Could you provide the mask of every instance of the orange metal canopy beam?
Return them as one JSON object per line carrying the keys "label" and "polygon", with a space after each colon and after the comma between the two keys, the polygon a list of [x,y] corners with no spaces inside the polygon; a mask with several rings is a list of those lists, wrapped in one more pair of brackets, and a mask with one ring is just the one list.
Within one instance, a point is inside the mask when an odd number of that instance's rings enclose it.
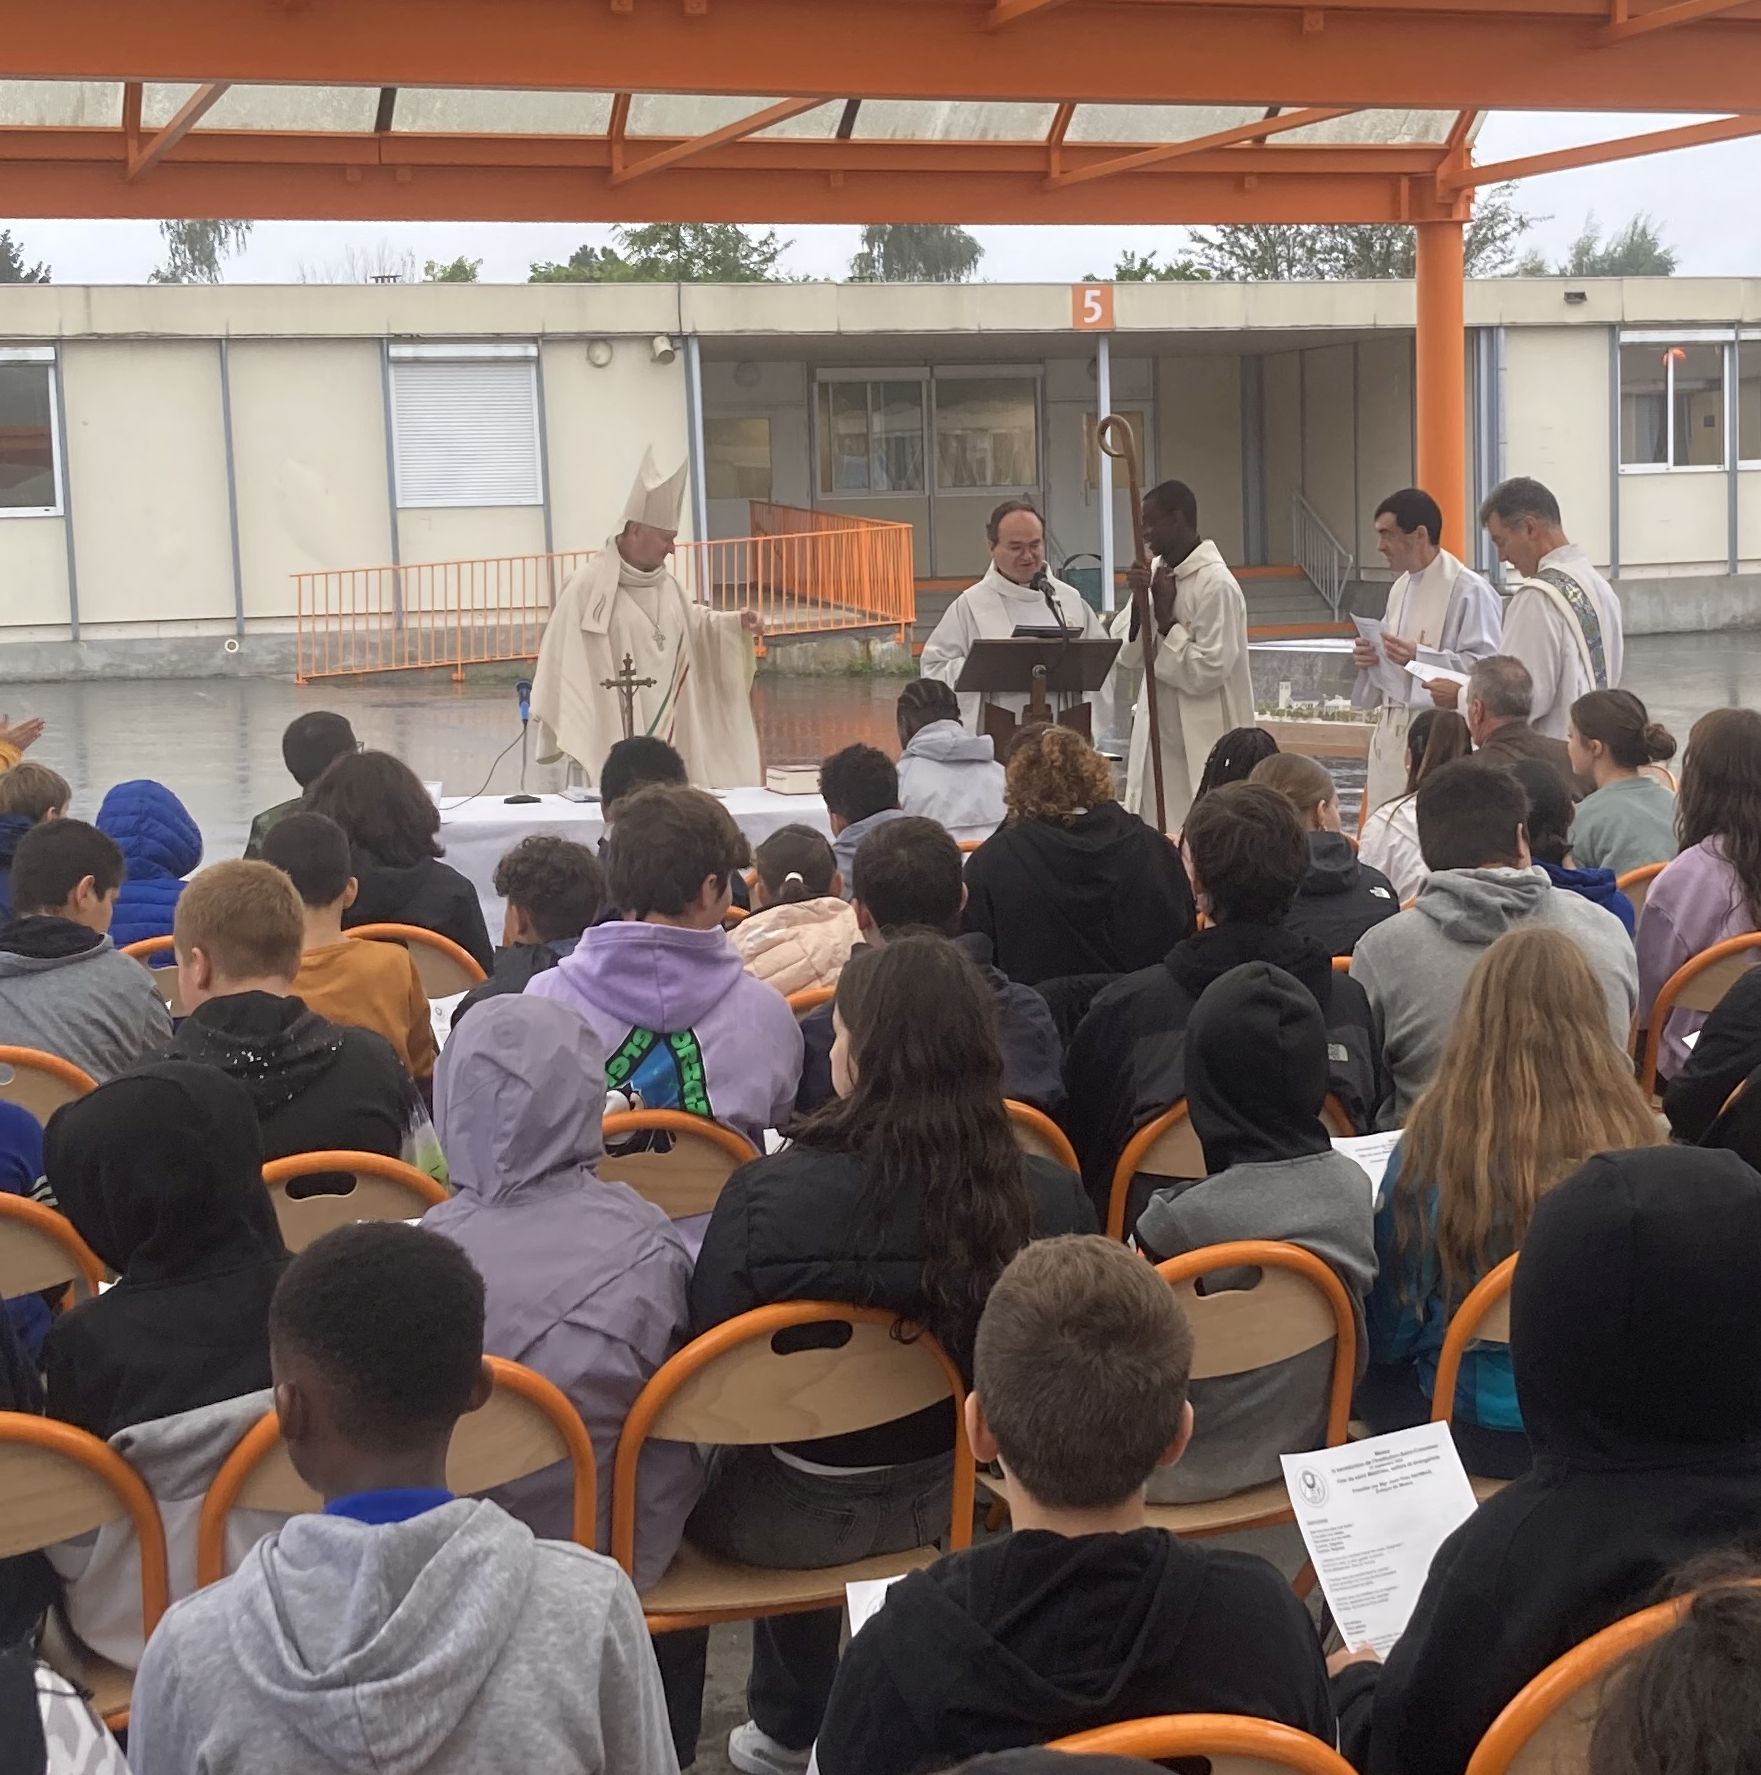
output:
{"label": "orange metal canopy beam", "polygon": [[1753,136],[1761,133],[1761,116],[1736,116],[1494,163],[1445,171],[1438,178],[1439,189],[1446,194],[1513,179],[1524,178]]}
{"label": "orange metal canopy beam", "polygon": [[1599,32],[1598,40],[1605,44],[1618,43],[1702,19],[1740,10],[1748,4],[1748,0],[1679,0],[1638,16],[1617,17]]}
{"label": "orange metal canopy beam", "polygon": [[1048,188],[1059,188],[1140,170],[1209,151],[1260,141],[1267,137],[1353,114],[1353,107],[1313,108],[1260,119],[1199,137],[1148,148],[1110,158],[1086,167],[1052,174],[1047,180]]}
{"label": "orange metal canopy beam", "polygon": [[1069,0],[995,0],[987,21],[989,28],[996,29],[1024,18],[1044,13],[1055,7],[1067,4]]}
{"label": "orange metal canopy beam", "polygon": [[785,101],[706,133],[677,143],[613,170],[610,181],[615,185],[651,174],[701,155],[717,147],[749,137],[765,129],[817,108],[823,101],[808,99]]}
{"label": "orange metal canopy beam", "polygon": [[[228,90],[227,84],[215,82],[202,86],[148,142],[137,150],[131,149],[127,176],[132,180],[155,166],[189,133]],[[138,89],[132,89],[135,95],[131,102],[138,107]],[[138,128],[138,108],[135,117]]]}

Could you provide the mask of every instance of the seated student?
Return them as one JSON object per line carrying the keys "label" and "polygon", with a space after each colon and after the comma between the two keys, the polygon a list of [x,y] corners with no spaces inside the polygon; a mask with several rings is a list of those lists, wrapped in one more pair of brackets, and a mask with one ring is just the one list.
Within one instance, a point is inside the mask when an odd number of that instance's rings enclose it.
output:
{"label": "seated student", "polygon": [[[1429,1420],[1437,1363],[1450,1316],[1487,1272],[1520,1247],[1540,1197],[1597,1151],[1654,1146],[1661,1140],[1623,1047],[1611,1041],[1601,1014],[1601,990],[1582,951],[1563,933],[1532,924],[1499,938],[1472,968],[1436,1074],[1413,1108],[1389,1166],[1376,1222],[1377,1277],[1369,1308],[1370,1371],[1359,1390],[1357,1410],[1379,1434]],[[1529,1453],[1505,1350],[1495,1347],[1466,1354],[1453,1414],[1454,1435],[1471,1472],[1507,1478],[1527,1469]]]}
{"label": "seated student", "polygon": [[1596,1156],[1542,1198],[1524,1241],[1511,1301],[1511,1359],[1535,1460],[1534,1469],[1485,1501],[1439,1548],[1410,1622],[1383,1667],[1357,1661],[1334,1677],[1343,1749],[1367,1775],[1460,1775],[1488,1726],[1522,1686],[1569,1648],[1653,1599],[1666,1578],[1692,1559],[1753,1541],[1761,1531],[1761,1283],[1761,1178],[1733,1154],[1659,1148]]}
{"label": "seated student", "polygon": [[262,811],[253,818],[244,854],[248,858],[259,857],[264,839],[277,821],[305,807],[305,794],[335,759],[362,749],[347,718],[331,711],[315,710],[299,715],[285,728],[281,744],[284,763],[302,793]]}
{"label": "seated student", "polygon": [[599,919],[607,894],[605,873],[595,853],[586,846],[539,833],[520,841],[498,861],[492,880],[494,890],[506,903],[503,937],[488,979],[470,989],[453,1012],[451,1022],[455,1029],[466,1012],[489,997],[522,992],[528,983],[574,951],[586,929]]}
{"label": "seated student", "polygon": [[1004,767],[996,759],[993,741],[987,734],[967,734],[961,726],[959,699],[947,683],[921,677],[906,684],[897,701],[896,720],[902,752],[897,768],[900,806],[909,814],[935,819],[959,841],[982,840],[991,834],[1004,818]]}
{"label": "seated student", "polygon": [[[667,742],[651,735],[635,735],[615,742],[606,755],[600,774],[600,811],[605,826],[598,841],[598,855],[603,865],[608,855],[610,837],[620,804],[639,789],[656,786],[685,787],[690,783],[682,756]],[[744,911],[750,907],[749,891],[743,876],[737,873],[731,883],[732,904]],[[749,847],[743,833],[737,867],[742,870],[750,864]],[[611,922],[622,916],[621,909],[607,905],[596,922]]]}
{"label": "seated student", "polygon": [[77,1065],[100,1082],[126,1070],[163,1043],[172,1031],[166,1004],[143,967],[117,951],[108,933],[124,867],[120,851],[106,835],[82,821],[62,819],[37,825],[20,841],[13,865],[14,916],[0,928],[0,1040],[54,1054]]}
{"label": "seated student", "polygon": [[387,752],[348,753],[334,761],[307,794],[306,810],[330,816],[343,830],[350,845],[358,896],[343,918],[345,930],[366,923],[389,922],[416,925],[452,939],[488,972],[494,959],[476,889],[462,874],[441,861],[439,809],[410,768]]}
{"label": "seated student", "polygon": [[[1703,1144],[1737,1151],[1752,1163],[1761,1156],[1761,1098],[1750,1079],[1761,1063],[1761,971],[1750,970],[1736,980],[1707,1019],[1684,1067],[1663,1087],[1662,1104],[1674,1138],[1688,1144]],[[1739,1086],[1745,1087],[1735,1103],[1728,1102]]]}
{"label": "seated student", "polygon": [[1631,942],[1615,915],[1551,886],[1544,872],[1532,865],[1524,824],[1528,806],[1522,786],[1506,771],[1461,759],[1428,776],[1418,794],[1418,830],[1430,873],[1413,906],[1364,934],[1353,953],[1350,974],[1369,996],[1393,1092],[1380,1117],[1381,1127],[1399,1127],[1437,1070],[1470,973],[1482,953],[1507,932],[1533,923],[1562,931],[1581,947],[1602,987],[1607,1030],[1624,1048],[1637,996],[1637,965]]}
{"label": "seated student", "polygon": [[860,934],[855,913],[846,898],[831,846],[822,834],[804,825],[787,825],[776,830],[756,848],[751,915],[730,930],[730,940],[748,972],[786,994],[832,985]]}
{"label": "seated student", "polygon": [[[961,854],[947,829],[922,816],[907,816],[872,833],[859,848],[853,868],[853,908],[864,945],[880,947],[895,936],[920,929],[950,937],[975,968],[991,993],[1003,1066],[1004,1095],[1056,1115],[1065,1100],[1062,1076],[1063,1045],[1045,1000],[1032,988],[1015,984],[991,964],[990,942],[980,933],[958,931],[965,898]],[[806,1115],[835,1097],[830,1061],[834,1021],[832,1007],[826,1004],[800,1019],[805,1049],[796,1109]]]}
{"label": "seated student", "polygon": [[479,1775],[491,1768],[582,1771],[582,1775],[675,1775],[657,1671],[634,1588],[610,1559],[571,1543],[542,1540],[487,1499],[454,1498],[446,1487],[447,1453],[457,1419],[486,1402],[483,1282],[450,1240],[394,1223],[362,1223],[332,1231],[294,1259],[275,1295],[269,1324],[276,1408],[292,1466],[326,1501],[323,1513],[297,1516],[254,1548],[232,1575],[172,1607],[152,1637],[134,1688],[128,1760],[134,1775],[188,1775],[196,1768],[299,1775],[322,1768]]}
{"label": "seated student", "polygon": [[1508,768],[1521,759],[1536,759],[1551,765],[1572,797],[1588,792],[1590,784],[1577,782],[1565,741],[1538,732],[1530,723],[1534,694],[1533,677],[1520,659],[1497,653],[1475,661],[1470,670],[1468,684],[1462,692],[1463,712],[1479,761]]}
{"label": "seated student", "polygon": [[10,919],[13,910],[10,887],[11,868],[19,840],[37,824],[66,815],[72,791],[64,778],[44,765],[27,760],[0,774],[0,920]]}
{"label": "seated student", "polygon": [[853,744],[827,757],[820,767],[819,787],[830,817],[835,862],[848,899],[854,853],[867,833],[903,816],[897,770],[892,760],[873,746]]}
{"label": "seated student", "polygon": [[110,934],[118,948],[171,933],[175,908],[188,876],[202,863],[203,843],[201,832],[178,797],[161,783],[140,778],[116,785],[103,797],[94,824],[117,844],[126,862],[124,880],[115,905]]}
{"label": "seated student", "polygon": [[[1371,1204],[1362,1169],[1334,1149],[1320,1113],[1329,1087],[1328,1034],[1316,1001],[1292,976],[1262,961],[1231,969],[1205,988],[1191,1011],[1186,1030],[1185,1085],[1193,1129],[1202,1144],[1208,1176],[1202,1182],[1155,1192],[1137,1222],[1134,1241],[1155,1261],[1236,1239],[1267,1239],[1290,1242],[1325,1260],[1338,1276],[1357,1309],[1359,1373],[1366,1358],[1362,1302],[1377,1274]],[[1322,1445],[1334,1354],[1330,1343],[1268,1367],[1191,1383],[1198,1435],[1180,1465],[1151,1477],[1149,1499],[1159,1503],[1206,1501],[1281,1477],[1280,1457]],[[1216,1293],[1236,1272],[1206,1277],[1207,1291]]]}
{"label": "seated student", "polygon": [[[1693,956],[1723,940],[1761,927],[1761,713],[1741,708],[1719,708],[1699,718],[1690,732],[1677,803],[1677,829],[1681,852],[1651,881],[1637,939],[1639,963],[1639,1029],[1648,1030],[1655,998],[1672,973]],[[1658,1051],[1659,1078],[1669,1080],[1683,1069],[1690,1051],[1685,1038],[1705,1024],[1702,1013],[1672,1013]]]}
{"label": "seated student", "polygon": [[[712,1213],[690,1286],[694,1336],[755,1307],[782,1300],[824,1298],[877,1306],[929,1327],[966,1372],[979,1308],[1009,1258],[1032,1237],[1094,1228],[1078,1179],[1051,1161],[1021,1154],[1004,1111],[991,994],[946,938],[920,933],[854,952],[838,983],[833,1064],[839,1099],[795,1128],[791,1147],[743,1167],[730,1178]],[[953,1422],[944,1406],[865,1431],[781,1448],[729,1446],[718,1450],[688,1537],[711,1552],[747,1563],[791,1569],[858,1559],[919,1545],[928,1524],[946,1520]],[[730,1757],[739,1769],[804,1769],[837,1667],[840,1609],[755,1622],[748,1700],[753,1718],[730,1739]]]}
{"label": "seated student", "polygon": [[187,1012],[168,1048],[170,1056],[214,1066],[243,1083],[258,1116],[265,1161],[321,1149],[361,1151],[397,1157],[443,1179],[445,1167],[421,1096],[387,1041],[372,1030],[338,1025],[310,1010],[294,992],[305,932],[304,909],[289,877],[265,862],[240,860],[212,865],[195,879],[179,904],[175,936],[180,989]]}
{"label": "seated student", "polygon": [[1407,731],[1406,750],[1408,772],[1405,793],[1371,811],[1362,824],[1358,854],[1360,862],[1385,874],[1402,906],[1416,895],[1428,872],[1418,841],[1416,791],[1425,779],[1444,764],[1471,755],[1471,741],[1464,720],[1453,712],[1426,709],[1413,716]]}
{"label": "seated student", "polygon": [[974,1752],[1043,1741],[1134,1718],[1181,1713],[1243,1714],[1278,1721],[1331,1743],[1335,1729],[1321,1649],[1305,1608],[1268,1561],[1146,1525],[1145,1481],[1183,1458],[1195,1417],[1187,1396],[1194,1341],[1178,1300],[1151,1268],[1120,1246],[1096,1237],[1044,1240],[1020,1252],[991,1289],[979,1322],[967,1424],[977,1459],[999,1461],[1010,1488],[1013,1533],[946,1557],[896,1583],[845,1652],[814,1753],[820,1775],[908,1775]]}
{"label": "seated student", "polygon": [[1643,768],[1670,759],[1676,751],[1675,739],[1660,725],[1650,721],[1644,703],[1629,690],[1592,690],[1571,706],[1568,743],[1573,772],[1597,785],[1576,807],[1571,836],[1573,853],[1580,867],[1608,867],[1618,876],[1636,868],[1670,861],[1677,853],[1674,792]]}
{"label": "seated student", "polygon": [[724,805],[703,790],[664,787],[643,790],[621,801],[609,851],[611,897],[626,917],[588,929],[575,951],[529,983],[525,992],[560,1002],[590,1023],[607,1053],[606,1082],[629,1095],[634,1107],[680,1110],[722,1121],[760,1145],[765,1129],[782,1127],[792,1112],[802,1059],[802,1034],[781,993],[746,973],[721,927],[744,840]]}
{"label": "seated student", "polygon": [[[43,1174],[43,1129],[37,1117],[16,1103],[0,1100],[0,1193],[22,1198],[34,1197]],[[44,1295],[29,1294],[6,1299],[3,1312],[22,1353],[34,1365],[39,1363],[42,1344],[51,1321],[50,1307]]]}
{"label": "seated student", "polygon": [[1192,893],[1176,847],[1117,802],[1110,765],[1085,740],[1068,729],[1050,727],[1020,738],[1008,761],[1006,784],[1007,821],[967,859],[964,928],[990,939],[996,965],[1014,981],[1028,986],[1069,975],[1121,973],[1145,966],[1195,927]]}
{"label": "seated student", "polygon": [[1617,888],[1614,872],[1607,868],[1577,867],[1571,857],[1571,833],[1573,829],[1573,805],[1566,782],[1552,765],[1538,758],[1522,758],[1508,766],[1509,772],[1523,787],[1527,803],[1525,823],[1533,864],[1541,868],[1555,888],[1576,894],[1612,913],[1631,937],[1635,923],[1634,907],[1628,896]]}
{"label": "seated student", "polygon": [[1307,872],[1284,922],[1287,929],[1313,940],[1333,956],[1349,954],[1364,931],[1399,911],[1399,902],[1386,875],[1362,862],[1342,831],[1337,791],[1330,773],[1313,759],[1303,755],[1278,753],[1256,766],[1248,781],[1274,789],[1289,799],[1304,828],[1310,855]]}
{"label": "seated student", "polygon": [[1195,804],[1208,793],[1229,783],[1248,781],[1266,760],[1279,755],[1279,748],[1275,736],[1258,725],[1228,730],[1213,746],[1207,756],[1193,800]]}
{"label": "seated student", "polygon": [[[1264,961],[1294,977],[1316,1002],[1328,1031],[1330,1088],[1360,1123],[1372,1113],[1383,1089],[1369,1007],[1361,988],[1333,970],[1329,952],[1281,923],[1309,866],[1306,840],[1288,800],[1269,788],[1239,781],[1215,790],[1193,806],[1184,832],[1195,892],[1211,926],[1173,944],[1156,963],[1114,982],[1093,999],[1066,1056],[1067,1125],[1097,1211],[1104,1214],[1115,1165],[1132,1134],[1185,1096],[1184,1031],[1194,1005],[1210,983],[1246,962]],[[1127,1226],[1143,1202],[1140,1198],[1128,1212]]]}
{"label": "seated student", "polygon": [[[565,1007],[531,996],[503,995],[485,1006],[447,1045],[436,1075],[436,1115],[455,1195],[423,1216],[422,1227],[457,1242],[477,1267],[486,1289],[485,1350],[532,1367],[568,1394],[592,1436],[599,1473],[610,1475],[625,1417],[645,1383],[686,1342],[691,1258],[668,1216],[623,1184],[601,1180],[603,1092],[581,1089],[581,1080],[604,1075],[604,1048],[588,1024]],[[654,1583],[672,1559],[703,1483],[696,1447],[655,1440],[641,1460],[638,1588]],[[497,1500],[541,1536],[567,1540],[571,1531],[572,1474],[562,1463],[501,1489]],[[597,1546],[610,1546],[610,1486],[601,1478]]]}
{"label": "seated student", "polygon": [[389,1042],[405,1070],[418,1080],[432,1077],[437,1052],[426,991],[409,951],[399,944],[346,938],[342,922],[357,893],[347,837],[336,823],[323,814],[295,812],[278,821],[265,839],[260,858],[288,875],[302,900],[305,926],[304,945],[292,992],[314,1013],[336,1023],[375,1031]]}

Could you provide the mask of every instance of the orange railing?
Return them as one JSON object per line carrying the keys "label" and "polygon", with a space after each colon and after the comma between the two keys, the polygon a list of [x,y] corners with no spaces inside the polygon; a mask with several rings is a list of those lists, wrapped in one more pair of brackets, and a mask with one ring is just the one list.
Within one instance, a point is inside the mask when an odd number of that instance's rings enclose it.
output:
{"label": "orange railing", "polygon": [[[450,666],[458,678],[466,665],[535,658],[554,600],[567,580],[595,551],[569,552],[295,574],[298,679]],[[718,608],[757,607],[769,637],[888,629],[907,642],[916,617],[911,526],[753,501],[750,536],[678,544],[672,568],[689,596]]]}

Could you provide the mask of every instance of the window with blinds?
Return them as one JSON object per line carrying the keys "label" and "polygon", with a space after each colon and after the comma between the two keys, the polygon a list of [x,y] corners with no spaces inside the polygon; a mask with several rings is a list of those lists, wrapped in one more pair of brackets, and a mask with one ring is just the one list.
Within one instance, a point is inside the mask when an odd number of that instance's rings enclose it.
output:
{"label": "window with blinds", "polygon": [[543,504],[535,348],[512,347],[519,355],[469,356],[413,355],[421,347],[392,350],[391,385],[397,501],[399,507],[475,507]]}

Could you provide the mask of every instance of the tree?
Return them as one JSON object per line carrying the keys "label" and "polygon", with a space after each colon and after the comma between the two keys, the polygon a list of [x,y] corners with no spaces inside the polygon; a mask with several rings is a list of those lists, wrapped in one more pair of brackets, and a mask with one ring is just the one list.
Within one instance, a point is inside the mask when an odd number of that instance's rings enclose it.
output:
{"label": "tree", "polygon": [[223,258],[244,248],[254,226],[250,220],[197,220],[162,220],[158,227],[166,244],[166,263],[150,272],[149,282],[165,284],[220,283]]}
{"label": "tree", "polygon": [[1177,281],[1209,281],[1212,274],[1184,254],[1163,264],[1153,252],[1141,255],[1127,249],[1120,256],[1109,279],[1091,273],[1084,282],[1111,281],[1117,283]]}
{"label": "tree", "polygon": [[1584,226],[1565,258],[1552,266],[1538,250],[1527,254],[1517,268],[1518,276],[1557,277],[1672,276],[1678,264],[1678,251],[1666,244],[1649,214],[1640,211],[1620,230],[1604,239],[1593,213],[1586,216]]}
{"label": "tree", "polygon": [[655,224],[614,229],[615,249],[583,245],[565,262],[532,264],[531,282],[664,281],[691,282],[756,282],[776,279],[776,262],[789,244],[770,231],[760,237],[732,224]]}
{"label": "tree", "polygon": [[[1210,276],[1236,281],[1369,280],[1413,277],[1416,264],[1416,235],[1410,224],[1329,225],[1249,224],[1191,232],[1198,265]],[[1511,268],[1518,240],[1537,220],[1517,208],[1509,185],[1487,191],[1477,204],[1463,243],[1466,275],[1484,277],[1504,274]]]}
{"label": "tree", "polygon": [[296,280],[304,284],[399,284],[419,282],[416,257],[412,248],[396,246],[389,238],[381,237],[368,249],[349,242],[335,259],[317,265],[301,260],[296,266]]}
{"label": "tree", "polygon": [[27,264],[21,244],[14,241],[10,230],[0,230],[0,284],[48,283],[52,280],[48,263],[39,263],[33,266]]}
{"label": "tree", "polygon": [[433,283],[477,283],[482,259],[468,259],[461,255],[450,262],[426,261],[422,281]]}
{"label": "tree", "polygon": [[986,249],[965,229],[952,225],[881,225],[864,227],[861,247],[852,260],[849,275],[854,282],[962,282],[972,279]]}

